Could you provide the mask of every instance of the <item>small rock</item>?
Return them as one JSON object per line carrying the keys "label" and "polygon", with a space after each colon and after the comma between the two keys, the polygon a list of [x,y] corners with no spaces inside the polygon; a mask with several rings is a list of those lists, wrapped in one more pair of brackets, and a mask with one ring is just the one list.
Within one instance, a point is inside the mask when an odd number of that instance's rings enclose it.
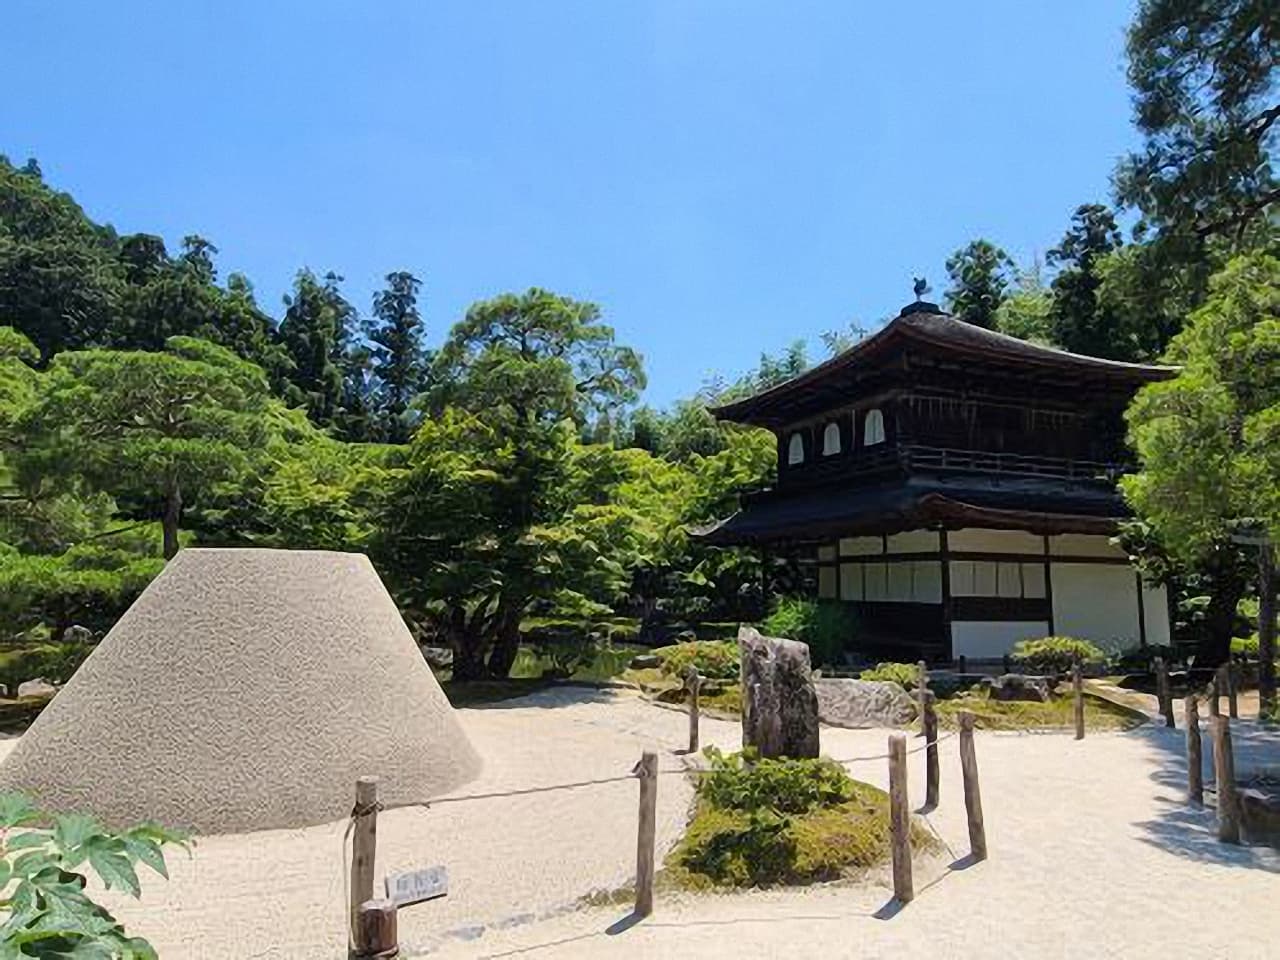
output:
{"label": "small rock", "polygon": [[654,654],[640,654],[632,658],[629,665],[631,669],[656,669],[662,666],[662,658]]}
{"label": "small rock", "polygon": [[695,642],[697,638],[696,632],[688,628],[677,633],[675,637],[676,642],[681,643]]}
{"label": "small rock", "polygon": [[798,641],[763,636],[751,627],[740,627],[738,639],[741,653],[743,687],[742,702],[743,747],[754,747],[763,758],[789,757],[796,758],[817,757],[819,752],[818,702],[811,676],[811,665],[808,645]]}
{"label": "small rock", "polygon": [[44,678],[35,678],[19,684],[17,692],[18,698],[33,697],[52,697],[58,689]]}
{"label": "small rock", "polygon": [[73,625],[65,630],[62,637],[63,642],[83,644],[90,644],[94,642],[94,634],[90,629],[81,625]]}
{"label": "small rock", "polygon": [[1017,674],[1006,674],[1001,676],[989,679],[987,683],[991,699],[1004,702],[1024,701],[1031,702],[1048,702],[1050,694],[1049,682],[1045,678],[1028,676]]}
{"label": "small rock", "polygon": [[915,719],[917,712],[916,702],[899,684],[888,681],[871,681],[832,678],[817,680],[815,684],[820,720],[831,725],[852,728],[901,727]]}
{"label": "small rock", "polygon": [[1269,845],[1280,849],[1280,797],[1269,796],[1261,790],[1250,788],[1239,790],[1237,794],[1240,805],[1242,832],[1247,843],[1262,845]]}

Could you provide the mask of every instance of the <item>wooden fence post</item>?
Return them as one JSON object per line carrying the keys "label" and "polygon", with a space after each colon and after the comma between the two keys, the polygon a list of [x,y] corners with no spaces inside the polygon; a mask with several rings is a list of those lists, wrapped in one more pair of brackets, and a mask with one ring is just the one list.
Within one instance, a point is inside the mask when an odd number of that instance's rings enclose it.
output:
{"label": "wooden fence post", "polygon": [[1229,659],[1224,665],[1224,673],[1228,704],[1228,716],[1232,719],[1238,719],[1237,672],[1237,666],[1233,660]]}
{"label": "wooden fence post", "polygon": [[635,771],[639,779],[639,819],[637,841],[637,864],[636,891],[634,913],[641,917],[650,915],[653,910],[656,831],[656,808],[658,765],[658,757],[655,751],[644,751]]}
{"label": "wooden fence post", "polygon": [[1218,717],[1220,714],[1219,698],[1221,694],[1221,669],[1219,668],[1213,674],[1209,699],[1209,717]]}
{"label": "wooden fence post", "polygon": [[1240,843],[1240,809],[1235,780],[1229,718],[1218,716],[1212,720],[1212,729],[1214,744],[1214,759],[1218,837],[1222,842]]}
{"label": "wooden fence post", "polygon": [[375,866],[379,781],[377,777],[364,776],[357,779],[355,787],[355,803],[352,814],[355,823],[352,838],[351,881],[348,924],[349,938],[352,944],[357,944],[358,918],[361,905],[373,899],[374,875]]}
{"label": "wooden fence post", "polygon": [[971,855],[974,860],[986,860],[987,851],[974,739],[974,715],[966,711],[958,713],[959,731],[959,744],[963,784],[963,789],[969,832]]}
{"label": "wooden fence post", "polygon": [[914,897],[910,837],[910,812],[908,808],[906,742],[903,734],[891,734],[889,738],[890,826],[893,884],[895,897],[903,904],[910,902]]}
{"label": "wooden fence post", "polygon": [[1082,677],[1080,664],[1073,665],[1072,677],[1074,704],[1075,740],[1083,739],[1085,735],[1085,721]]}
{"label": "wooden fence post", "polygon": [[355,955],[358,960],[393,960],[399,956],[397,921],[397,908],[393,901],[384,899],[366,901],[360,905],[357,913]]}
{"label": "wooden fence post", "polygon": [[689,729],[688,754],[696,754],[700,748],[700,733],[699,729],[700,717],[700,694],[701,678],[695,665],[690,665],[686,675],[686,683],[689,695],[688,709],[689,713]]}
{"label": "wooden fence post", "polygon": [[967,674],[967,660],[966,655],[961,654],[958,659],[958,672],[962,675]]}
{"label": "wooden fence post", "polygon": [[1195,694],[1188,694],[1184,700],[1188,773],[1188,801],[1192,804],[1199,806],[1203,804],[1202,744],[1199,727],[1198,704]]}
{"label": "wooden fence post", "polygon": [[925,700],[925,711],[923,715],[922,726],[926,744],[925,752],[926,766],[926,791],[925,808],[931,810],[937,807],[939,800],[939,784],[940,776],[938,750],[938,726],[936,710],[936,698],[932,691],[926,691]]}
{"label": "wooden fence post", "polygon": [[926,695],[928,691],[928,670],[926,661],[922,659],[917,664],[918,673],[917,682],[917,701],[918,713],[921,719],[923,735],[923,728],[925,709]]}
{"label": "wooden fence post", "polygon": [[1156,673],[1156,682],[1158,705],[1159,709],[1165,720],[1165,726],[1171,728],[1175,727],[1175,722],[1171,692],[1169,683],[1167,666],[1163,658],[1157,656],[1154,661]]}

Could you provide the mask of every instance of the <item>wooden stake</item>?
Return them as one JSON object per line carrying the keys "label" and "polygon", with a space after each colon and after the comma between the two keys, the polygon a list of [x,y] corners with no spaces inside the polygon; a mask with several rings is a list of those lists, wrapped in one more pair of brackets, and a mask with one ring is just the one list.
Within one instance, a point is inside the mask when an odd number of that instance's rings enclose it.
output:
{"label": "wooden stake", "polygon": [[892,733],[889,739],[890,824],[893,883],[895,896],[902,904],[909,903],[914,897],[910,837],[910,814],[908,806],[906,747],[905,735]]}
{"label": "wooden stake", "polygon": [[653,910],[655,862],[657,781],[658,775],[658,758],[656,752],[644,751],[635,771],[639,779],[639,819],[637,843],[637,865],[636,892],[634,912],[639,917],[649,916]]}
{"label": "wooden stake", "polygon": [[1240,843],[1240,807],[1235,783],[1234,766],[1230,733],[1230,720],[1226,717],[1213,717],[1212,726],[1214,745],[1214,765],[1216,785],[1216,803],[1218,826],[1218,837],[1222,842]]}
{"label": "wooden stake", "polygon": [[925,808],[930,809],[936,808],[939,800],[939,785],[940,775],[937,740],[938,736],[938,726],[936,710],[936,696],[928,690],[925,697],[925,710],[923,716],[922,728],[926,742],[925,756],[926,762],[926,791]]}
{"label": "wooden stake", "polygon": [[1228,703],[1228,716],[1232,719],[1238,719],[1238,703],[1236,677],[1236,664],[1229,659],[1223,667]]}
{"label": "wooden stake", "polygon": [[366,901],[359,906],[357,914],[355,956],[358,960],[393,960],[399,956],[397,921],[397,908],[393,901],[384,899]]}
{"label": "wooden stake", "polygon": [[1154,660],[1156,675],[1157,696],[1159,709],[1165,720],[1166,727],[1173,728],[1175,724],[1171,692],[1169,684],[1167,667],[1163,658],[1157,656]]}
{"label": "wooden stake", "polygon": [[925,712],[925,705],[926,695],[928,691],[928,670],[926,662],[922,659],[917,664],[918,670],[917,689],[918,713],[921,718],[923,731],[923,719]]}
{"label": "wooden stake", "polygon": [[1199,726],[1198,703],[1195,694],[1188,694],[1184,700],[1188,773],[1188,802],[1199,807],[1203,803],[1202,743]]}
{"label": "wooden stake", "polygon": [[1220,716],[1220,711],[1219,698],[1221,694],[1221,670],[1220,668],[1213,673],[1209,702],[1209,715],[1211,718]]}
{"label": "wooden stake", "polygon": [[358,779],[355,786],[355,804],[352,815],[355,821],[352,840],[351,880],[348,928],[351,932],[352,944],[357,943],[356,937],[358,915],[361,905],[373,899],[378,803],[378,778],[366,776]]}
{"label": "wooden stake", "polygon": [[974,860],[986,860],[987,851],[974,739],[974,715],[969,712],[959,712],[958,717],[960,733],[959,744],[964,796],[968,825],[971,853]]}
{"label": "wooden stake", "polygon": [[700,733],[699,729],[700,715],[700,693],[701,679],[695,665],[690,665],[686,675],[686,683],[689,695],[688,707],[689,713],[689,729],[688,754],[696,754],[700,748]]}
{"label": "wooden stake", "polygon": [[1083,690],[1081,668],[1077,663],[1073,668],[1072,677],[1074,702],[1075,740],[1084,739],[1085,733],[1085,723]]}

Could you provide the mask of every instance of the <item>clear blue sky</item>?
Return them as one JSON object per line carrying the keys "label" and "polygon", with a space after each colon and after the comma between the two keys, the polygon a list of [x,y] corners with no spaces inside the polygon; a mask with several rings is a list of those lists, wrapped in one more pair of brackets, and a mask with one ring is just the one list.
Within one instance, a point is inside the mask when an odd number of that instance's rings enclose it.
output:
{"label": "clear blue sky", "polygon": [[678,0],[655,2],[485,2],[224,0],[196,3],[6,1],[0,48],[7,89],[0,101],[0,150],[16,161],[37,155],[48,179],[119,230],[158,232],[175,247],[185,233],[199,232],[220,246],[220,270],[246,272],[273,315],[299,266],[336,271],[362,311],[385,272],[408,268],[425,280],[425,313],[432,342],[476,299],[537,285],[599,303],[621,339],[645,354],[653,404],[691,393],[710,372],[738,373],[798,337],[810,338],[855,319],[873,325],[909,300],[912,274],[926,274],[941,295],[946,254],[973,237],[989,236],[1021,260],[1056,243],[1077,203],[1107,198],[1113,162],[1134,142],[1121,46],[1131,4],[1115,0],[936,2],[765,2]]}

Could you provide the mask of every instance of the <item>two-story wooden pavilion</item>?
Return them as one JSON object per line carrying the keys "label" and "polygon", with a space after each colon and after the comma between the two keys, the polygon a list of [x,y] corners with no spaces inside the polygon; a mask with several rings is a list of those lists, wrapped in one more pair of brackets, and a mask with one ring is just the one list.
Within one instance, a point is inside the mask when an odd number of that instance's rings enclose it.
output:
{"label": "two-story wooden pavilion", "polygon": [[722,419],[771,429],[778,437],[778,485],[743,498],[742,510],[698,535],[711,544],[758,546],[795,556],[813,572],[807,579],[818,596],[855,604],[868,639],[956,657],[1000,657],[1019,639],[1056,634],[1090,639],[1112,648],[1169,642],[1169,610],[1164,588],[1145,585],[1111,537],[1127,512],[1115,482],[1128,463],[1122,412],[1140,385],[1173,375],[1170,368],[1097,359],[1027,342],[956,320],[934,304],[917,301],[872,337],[787,382],[713,411]]}

